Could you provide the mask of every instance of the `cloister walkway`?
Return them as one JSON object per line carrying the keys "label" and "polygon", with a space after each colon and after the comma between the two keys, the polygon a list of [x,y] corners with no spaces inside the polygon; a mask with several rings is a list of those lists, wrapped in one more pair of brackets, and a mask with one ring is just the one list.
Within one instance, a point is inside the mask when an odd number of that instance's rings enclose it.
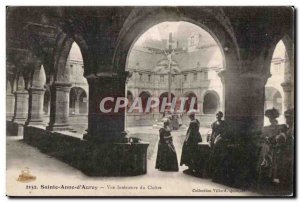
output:
{"label": "cloister walkway", "polygon": [[[182,196],[222,196],[226,195],[235,196],[255,196],[259,194],[248,191],[233,188],[213,182],[209,179],[199,178],[187,175],[182,172],[186,167],[180,167],[180,172],[162,172],[154,169],[157,146],[154,146],[151,156],[148,156],[148,170],[146,175],[130,177],[90,177],[85,175],[78,170],[56,159],[41,152],[37,149],[28,145],[19,137],[8,136],[6,145],[7,149],[7,178],[13,179],[7,190],[7,194],[21,195],[25,194],[40,195],[90,195],[99,196],[103,195],[120,196],[145,195],[153,196],[174,195],[174,189],[179,190],[175,195]],[[22,183],[16,180],[24,168],[29,168],[31,174],[36,176],[36,180],[29,183]],[[61,186],[84,185],[90,189],[82,190],[41,189],[41,184],[45,187],[54,185]],[[181,143],[184,136],[180,134],[182,131],[173,132],[174,140],[174,144],[177,150],[178,157],[180,157],[181,151]],[[29,185],[36,186],[37,190],[25,189]],[[113,187],[116,189],[108,189],[108,186]],[[142,185],[146,189],[139,189]],[[98,190],[91,189],[96,187]]]}

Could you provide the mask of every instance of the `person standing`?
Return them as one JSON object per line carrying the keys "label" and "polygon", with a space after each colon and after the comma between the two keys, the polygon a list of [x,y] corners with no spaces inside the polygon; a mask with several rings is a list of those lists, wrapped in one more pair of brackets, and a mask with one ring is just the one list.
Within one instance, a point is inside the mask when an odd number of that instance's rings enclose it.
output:
{"label": "person standing", "polygon": [[171,134],[170,126],[170,122],[169,119],[165,118],[164,120],[163,118],[163,128],[160,128],[159,133],[160,137],[158,145],[158,149],[155,168],[160,170],[161,171],[177,171],[179,170],[178,165],[177,156],[175,148],[173,144],[173,140]]}
{"label": "person standing", "polygon": [[214,144],[216,137],[222,133],[224,133],[226,126],[225,122],[226,121],[222,120],[223,116],[223,114],[220,110],[216,115],[216,119],[218,119],[211,125],[212,131],[211,135],[208,141],[211,149],[212,150],[214,146]]}
{"label": "person standing", "polygon": [[210,175],[213,181],[223,183],[229,183],[229,172],[228,174],[229,166],[229,161],[228,146],[231,142],[229,137],[228,137],[226,124],[224,120],[222,120],[223,116],[223,114],[220,110],[216,115],[216,119],[217,119],[212,125],[212,132],[211,136],[209,140],[210,150],[209,171],[209,175]]}
{"label": "person standing", "polygon": [[197,154],[198,148],[198,143],[203,141],[202,140],[199,130],[200,126],[200,122],[196,119],[195,118],[195,110],[192,110],[188,112],[188,116],[190,119],[190,123],[187,131],[185,140],[183,145],[181,159],[180,164],[181,166],[185,164],[185,165],[189,167],[189,171],[194,172],[196,172],[197,168],[196,167],[197,163],[197,159],[198,153]]}
{"label": "person standing", "polygon": [[277,119],[279,117],[279,113],[277,109],[273,108],[274,109],[269,109],[265,111],[265,116],[269,118],[270,124],[271,125],[263,127],[262,133],[262,137],[261,148],[258,164],[258,188],[265,191],[269,190],[272,191],[275,185],[279,183],[278,174],[279,172],[277,171],[280,166],[279,166],[278,162],[282,162],[280,157],[282,152],[283,145],[285,141],[284,133],[286,132],[285,125],[279,125]]}
{"label": "person standing", "polygon": [[278,156],[277,175],[277,176],[279,180],[279,184],[280,190],[283,194],[288,194],[286,195],[292,194],[293,190],[294,168],[294,118],[294,109],[289,109],[284,112],[284,115],[286,120],[286,124],[284,128],[286,130],[282,131],[281,136],[284,136],[283,140],[281,144],[277,143],[281,147],[279,148],[280,150],[276,153],[281,154]]}

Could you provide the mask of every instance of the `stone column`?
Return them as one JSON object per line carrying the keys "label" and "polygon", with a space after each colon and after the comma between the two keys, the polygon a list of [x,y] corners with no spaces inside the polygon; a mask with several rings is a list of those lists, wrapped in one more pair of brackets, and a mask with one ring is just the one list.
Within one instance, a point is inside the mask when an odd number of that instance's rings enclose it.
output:
{"label": "stone column", "polygon": [[76,98],[75,103],[75,110],[74,111],[76,115],[80,114],[80,103],[79,98]]}
{"label": "stone column", "polygon": [[[103,176],[120,176],[145,174],[147,170],[147,151],[148,143],[142,142],[137,139],[133,139],[126,137],[125,126],[125,107],[115,112],[115,108],[116,98],[125,98],[125,93],[126,73],[119,75],[112,73],[108,73],[103,76],[95,78],[88,78],[89,88],[89,104],[88,127],[88,133],[84,137],[85,141],[87,139],[85,148],[89,148],[85,152],[86,156],[85,158],[86,162],[81,170],[88,175]],[[109,97],[114,101],[107,101],[104,106],[105,110],[110,110],[112,111],[107,113],[100,109],[100,104],[102,100]]]}
{"label": "stone column", "polygon": [[46,82],[46,77],[44,67],[41,65],[36,68],[34,72],[32,81],[32,85],[29,89],[29,106],[28,119],[26,123],[26,125],[42,125],[43,123],[43,110],[44,98],[45,90],[44,86]]}
{"label": "stone column", "polygon": [[15,93],[15,109],[13,118],[13,122],[18,123],[24,124],[27,118],[28,114],[28,99],[29,97],[28,92],[29,91],[25,90],[25,84],[24,80],[22,76],[20,76],[17,83],[17,89]]}
{"label": "stone column", "polygon": [[50,121],[48,127],[47,125],[47,130],[54,131],[68,130],[72,130],[72,129],[69,125],[69,97],[71,86],[71,84],[69,83],[55,82],[50,88],[51,92],[50,111]]}
{"label": "stone column", "polygon": [[202,100],[198,100],[198,104],[197,102],[198,106],[198,109],[200,114],[202,115],[203,113],[203,101]]}
{"label": "stone column", "polygon": [[7,93],[6,96],[6,118],[7,120],[11,120],[14,114],[15,104],[15,95],[11,93]]}
{"label": "stone column", "polygon": [[44,117],[43,110],[43,106],[45,89],[44,88],[40,88],[32,87],[29,90],[29,108],[28,119],[26,123],[26,125],[42,125],[43,123],[43,115]]}
{"label": "stone column", "polygon": [[263,127],[264,113],[264,100],[265,84],[267,80],[268,76],[252,73],[242,74],[235,72],[229,72],[224,69],[219,75],[225,88],[225,117],[226,121],[230,124],[231,128],[242,134],[252,130],[259,130]]}
{"label": "stone column", "polygon": [[15,108],[15,95],[12,93],[12,89],[9,81],[7,82],[6,99],[6,119],[10,121],[13,117]]}
{"label": "stone column", "polygon": [[291,82],[283,82],[281,85],[283,89],[284,94],[283,98],[284,96],[284,111],[286,111],[288,109],[293,107],[293,98],[292,100],[293,87]]}
{"label": "stone column", "polygon": [[[117,111],[119,112],[114,112],[116,98],[121,97],[125,98],[125,92],[126,76],[119,76],[112,74],[106,76],[88,79],[89,85],[89,101],[88,130],[88,134],[84,136],[84,139],[90,140],[101,141],[109,141],[113,142],[118,141],[126,136],[125,127],[125,112],[126,108],[123,108]],[[107,113],[100,110],[100,103],[103,99],[109,97],[114,98],[114,101],[107,101],[105,105],[105,109],[111,109],[111,112]]]}

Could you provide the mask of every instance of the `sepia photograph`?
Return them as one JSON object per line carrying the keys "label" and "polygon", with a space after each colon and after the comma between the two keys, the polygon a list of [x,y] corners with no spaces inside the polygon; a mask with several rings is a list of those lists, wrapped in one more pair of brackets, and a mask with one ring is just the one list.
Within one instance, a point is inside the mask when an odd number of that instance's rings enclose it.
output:
{"label": "sepia photograph", "polygon": [[291,198],[296,196],[295,107],[295,8],[291,6],[6,6],[6,39],[5,43],[6,89],[6,196],[11,197],[195,197],[274,197]]}

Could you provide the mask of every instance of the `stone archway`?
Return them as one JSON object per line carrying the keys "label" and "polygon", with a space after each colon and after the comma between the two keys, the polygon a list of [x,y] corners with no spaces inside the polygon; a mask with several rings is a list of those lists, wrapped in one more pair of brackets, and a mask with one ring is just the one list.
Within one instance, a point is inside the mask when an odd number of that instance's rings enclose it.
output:
{"label": "stone archway", "polygon": [[[163,22],[183,22],[192,24],[206,31],[214,40],[220,50],[222,57],[222,63],[223,67],[231,71],[235,71],[239,70],[240,64],[239,48],[232,28],[228,19],[221,10],[213,13],[211,9],[203,9],[203,16],[200,17],[189,12],[185,12],[181,13],[171,8],[167,11],[153,8],[145,9],[144,7],[142,12],[138,9],[134,9],[125,22],[117,40],[117,45],[115,49],[112,64],[112,71],[121,76],[125,74],[124,72],[128,65],[128,59],[133,47],[139,38],[152,27]],[[137,66],[141,66],[141,64],[136,62],[131,65],[134,69],[133,73],[133,77],[137,75]],[[197,103],[198,98],[193,108],[201,110],[202,100]],[[164,84],[166,75],[161,75],[160,83]],[[175,93],[178,94],[182,94],[184,90]],[[222,88],[224,92],[225,85],[223,82]],[[145,90],[145,85],[141,89]],[[194,89],[196,88],[189,88],[189,90]],[[208,88],[210,88],[208,81]],[[202,75],[198,74],[202,77]]]}
{"label": "stone archway", "polygon": [[87,94],[83,88],[79,87],[72,87],[70,91],[69,101],[70,115],[86,115],[88,110],[87,109]]}
{"label": "stone archway", "polygon": [[[142,104],[143,113],[145,113],[147,105],[148,100],[151,96],[152,95],[148,92],[144,91],[140,93],[139,96],[141,99],[141,103],[142,101],[141,106]],[[150,107],[150,113],[152,109]]]}
{"label": "stone archway", "polygon": [[[166,112],[165,111],[167,107],[166,105],[165,109],[161,109],[163,102],[164,98],[167,103],[168,96],[168,92],[163,92],[165,93],[161,93],[159,97],[159,107],[158,105],[159,112],[164,113],[162,112]],[[172,92],[171,95],[171,102],[175,97],[175,96]]]}
{"label": "stone archway", "polygon": [[50,119],[49,124],[47,128],[49,130],[73,130],[69,125],[70,105],[70,94],[72,78],[72,69],[70,64],[67,64],[68,59],[69,59],[73,49],[74,44],[78,45],[79,50],[79,54],[84,63],[86,59],[86,52],[84,44],[82,40],[77,44],[78,39],[76,37],[76,43],[73,38],[68,35],[62,33],[60,37],[58,38],[54,56],[54,69],[53,82],[50,87],[51,91],[50,114]]}
{"label": "stone archway", "polygon": [[206,92],[203,98],[203,113],[206,114],[215,114],[219,108],[220,104],[220,99],[218,94],[214,91],[209,91],[207,92]]}
{"label": "stone archway", "polygon": [[127,93],[128,104],[127,107],[128,109],[132,104],[134,99],[133,94],[132,92],[128,90]]}
{"label": "stone archway", "polygon": [[239,69],[239,50],[233,30],[228,19],[221,10],[218,12],[213,11],[210,9],[203,9],[202,17],[200,18],[192,12],[184,12],[184,8],[182,8],[182,13],[176,9],[171,8],[167,11],[153,8],[145,9],[146,8],[141,9],[137,8],[128,17],[124,24],[126,25],[120,32],[113,60],[113,68],[116,68],[116,72],[122,72],[126,66],[127,57],[133,45],[142,34],[151,27],[162,22],[171,21],[171,22],[182,21],[191,23],[202,28],[212,36],[218,44],[222,52],[224,60],[223,66],[232,70],[236,70]]}
{"label": "stone archway", "polygon": [[43,109],[44,115],[48,116],[50,113],[50,102],[51,98],[50,91],[47,87],[44,94],[44,100]]}
{"label": "stone archway", "polygon": [[193,92],[188,92],[184,94],[184,97],[188,98],[187,99],[184,106],[184,111],[187,112],[191,109],[199,110],[198,109],[198,104],[197,106],[198,100],[198,99],[195,93]]}
{"label": "stone archway", "polygon": [[280,114],[283,114],[283,98],[279,90],[274,87],[265,87],[265,110],[274,108],[277,109]]}
{"label": "stone archway", "polygon": [[85,91],[81,91],[83,92],[79,95],[79,114],[86,115],[88,112],[88,104],[87,104],[88,102],[87,95]]}

